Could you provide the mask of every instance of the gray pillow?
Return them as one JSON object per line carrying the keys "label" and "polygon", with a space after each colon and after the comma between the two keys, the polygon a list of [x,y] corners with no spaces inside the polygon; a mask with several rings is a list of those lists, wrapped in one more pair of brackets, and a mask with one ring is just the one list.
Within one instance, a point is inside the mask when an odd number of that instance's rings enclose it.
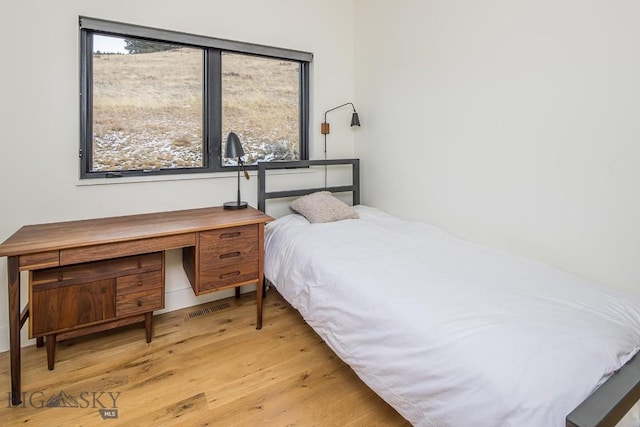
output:
{"label": "gray pillow", "polygon": [[290,206],[293,210],[303,215],[312,223],[321,223],[332,222],[347,219],[358,219],[359,217],[356,211],[352,208],[332,195],[330,191],[322,191],[300,197],[292,202]]}

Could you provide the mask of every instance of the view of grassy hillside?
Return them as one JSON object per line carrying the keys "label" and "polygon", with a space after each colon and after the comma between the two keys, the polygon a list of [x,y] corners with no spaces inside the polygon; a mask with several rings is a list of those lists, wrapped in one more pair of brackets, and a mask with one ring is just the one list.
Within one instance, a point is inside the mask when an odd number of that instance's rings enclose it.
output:
{"label": "view of grassy hillside", "polygon": [[[203,55],[200,49],[181,48],[159,52],[130,54],[93,54],[93,127],[94,171],[198,167],[203,165]],[[298,116],[299,106],[298,63],[234,54],[224,54],[222,64],[223,107],[222,122],[222,141],[231,130],[239,135],[246,154],[245,161],[250,164],[262,159],[294,159],[298,154],[299,139]]]}

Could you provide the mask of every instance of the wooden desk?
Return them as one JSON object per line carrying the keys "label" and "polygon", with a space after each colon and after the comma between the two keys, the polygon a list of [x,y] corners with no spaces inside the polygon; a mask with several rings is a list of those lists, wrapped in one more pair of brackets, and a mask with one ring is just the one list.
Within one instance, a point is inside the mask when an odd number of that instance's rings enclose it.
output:
{"label": "wooden desk", "polygon": [[[225,210],[219,207],[24,226],[0,245],[0,257],[7,256],[12,404],[21,404],[21,357],[20,330],[30,316],[30,324],[46,325],[48,321],[40,318],[35,308],[31,314],[32,279],[29,285],[29,304],[20,312],[20,271],[30,271],[31,280],[35,270],[40,281],[57,274],[61,282],[69,269],[74,272],[96,272],[89,283],[94,286],[100,278],[117,278],[119,273],[109,274],[109,265],[116,265],[120,271],[126,263],[118,262],[112,264],[101,260],[125,259],[145,254],[160,253],[163,273],[164,269],[164,250],[183,248],[183,266],[194,290],[197,295],[252,283],[257,283],[257,330],[262,327],[264,223],[274,219],[255,209]],[[151,311],[141,316],[138,311],[128,309],[132,300],[125,297],[135,282],[145,282],[136,278],[124,281],[124,285],[112,284],[99,289],[104,294],[117,294],[121,289],[125,299],[118,315],[118,302],[104,299],[100,313],[113,312],[115,317],[93,319],[85,325],[65,325],[62,329],[42,333],[47,334],[47,347],[49,351],[51,335],[55,347],[55,333],[62,331],[64,337],[70,337],[74,331],[89,333],[144,319],[147,329],[147,340],[150,340]],[[90,287],[79,292],[92,294],[97,289]],[[154,310],[159,305],[157,300],[147,307]],[[162,307],[164,304],[164,280],[162,279]],[[140,307],[147,303],[143,298],[136,303]],[[42,345],[42,337],[36,334],[38,345]],[[157,290],[157,281],[150,285]],[[30,338],[34,335],[30,326]]]}

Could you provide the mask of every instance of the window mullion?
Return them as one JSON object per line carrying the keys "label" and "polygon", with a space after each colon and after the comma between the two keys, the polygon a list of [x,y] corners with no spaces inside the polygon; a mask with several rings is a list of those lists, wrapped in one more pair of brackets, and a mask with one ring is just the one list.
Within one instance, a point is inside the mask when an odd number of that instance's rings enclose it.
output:
{"label": "window mullion", "polygon": [[300,114],[299,118],[300,128],[300,159],[305,160],[309,159],[309,155],[308,151],[309,145],[308,141],[309,135],[309,64],[305,62],[300,64],[300,74],[299,81],[300,101],[299,110]]}
{"label": "window mullion", "polygon": [[220,49],[209,48],[206,55],[207,59],[206,74],[205,81],[207,105],[205,109],[206,113],[205,117],[207,122],[205,129],[207,129],[208,155],[209,168],[214,171],[219,171],[223,170],[221,161],[222,151],[222,98],[221,53]]}

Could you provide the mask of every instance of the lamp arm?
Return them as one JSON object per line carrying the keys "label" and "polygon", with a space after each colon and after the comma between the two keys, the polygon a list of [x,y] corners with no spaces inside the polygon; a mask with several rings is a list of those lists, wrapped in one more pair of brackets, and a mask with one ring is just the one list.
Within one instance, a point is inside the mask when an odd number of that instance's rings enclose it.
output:
{"label": "lamp arm", "polygon": [[238,162],[241,166],[244,174],[244,176],[248,181],[250,178],[250,177],[245,167],[245,165],[241,158],[241,157],[238,158]]}
{"label": "lamp arm", "polygon": [[353,109],[354,112],[356,112],[356,110],[354,104],[350,102],[348,102],[343,104],[328,110],[324,112],[324,122],[328,121],[327,120],[326,115],[327,117],[327,113],[345,106],[347,105],[351,105]]}

